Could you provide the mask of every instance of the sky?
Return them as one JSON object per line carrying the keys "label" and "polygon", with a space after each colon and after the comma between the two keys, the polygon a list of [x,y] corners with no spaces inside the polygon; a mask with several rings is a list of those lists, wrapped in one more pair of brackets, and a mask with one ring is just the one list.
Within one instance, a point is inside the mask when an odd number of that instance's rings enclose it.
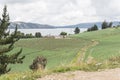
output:
{"label": "sky", "polygon": [[104,20],[109,21],[119,21],[120,19],[120,0],[0,0],[0,17],[3,11],[4,10],[2,10],[5,4],[7,5],[9,16],[10,14],[10,21],[15,21],[30,22],[44,24],[46,24],[58,26],[69,25],[83,23],[89,22],[93,22],[104,21]]}

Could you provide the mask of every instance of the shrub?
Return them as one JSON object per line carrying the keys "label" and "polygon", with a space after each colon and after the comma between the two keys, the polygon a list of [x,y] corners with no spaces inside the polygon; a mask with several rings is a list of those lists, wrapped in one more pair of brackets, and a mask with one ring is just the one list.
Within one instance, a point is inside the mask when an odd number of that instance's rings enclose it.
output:
{"label": "shrub", "polygon": [[108,63],[110,68],[113,68],[120,67],[120,56],[116,56],[116,57],[109,58]]}
{"label": "shrub", "polygon": [[36,70],[40,69],[41,70],[45,69],[47,63],[47,59],[46,58],[42,56],[39,56],[33,60],[33,63],[28,67],[32,70]]}
{"label": "shrub", "polygon": [[63,37],[64,39],[67,34],[66,32],[62,32],[59,34],[63,36]]}

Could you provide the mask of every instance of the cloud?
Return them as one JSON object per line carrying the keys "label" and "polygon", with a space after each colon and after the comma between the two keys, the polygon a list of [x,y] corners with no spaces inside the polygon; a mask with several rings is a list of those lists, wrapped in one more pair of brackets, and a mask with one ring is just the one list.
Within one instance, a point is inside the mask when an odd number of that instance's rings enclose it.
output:
{"label": "cloud", "polygon": [[102,18],[103,19],[113,20],[117,20],[117,19],[119,16],[120,12],[120,8],[118,7],[120,7],[119,2],[120,4],[120,0],[108,0],[110,1],[106,0],[91,0],[92,2],[93,7],[95,8],[96,14],[98,16]]}
{"label": "cloud", "polygon": [[[7,1],[8,5],[8,10],[10,14],[11,18],[11,21],[18,21],[33,22],[45,24],[58,25],[65,25],[76,24],[81,22],[85,22],[89,20],[90,20],[90,18],[94,19],[95,18],[90,17],[95,15],[95,11],[93,7],[91,5],[91,1],[89,0],[83,0],[85,1],[81,0],[38,0],[31,2],[31,0],[23,0],[25,1],[21,0],[16,1],[14,0],[9,0]],[[25,4],[20,4],[23,3]]]}
{"label": "cloud", "polygon": [[43,24],[60,25],[67,25],[80,23],[85,22],[87,22],[102,21],[106,19],[107,20],[119,20],[120,9],[118,8],[120,7],[119,3],[120,1],[116,0],[82,0],[2,0],[2,1],[0,0],[0,7],[7,3],[8,7],[8,11],[10,15],[11,21],[17,21],[34,22]]}
{"label": "cloud", "polygon": [[[23,3],[29,3],[29,2],[32,2],[33,0],[1,0],[0,2],[4,4],[15,4],[15,3],[22,3],[23,4]],[[34,1],[35,1],[35,0]]]}

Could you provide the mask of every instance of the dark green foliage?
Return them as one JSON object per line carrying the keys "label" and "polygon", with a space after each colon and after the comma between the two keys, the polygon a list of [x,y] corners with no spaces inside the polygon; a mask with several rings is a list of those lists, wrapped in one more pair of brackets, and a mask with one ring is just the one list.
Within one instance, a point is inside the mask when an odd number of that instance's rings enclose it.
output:
{"label": "dark green foliage", "polygon": [[79,34],[80,33],[80,29],[77,27],[76,27],[74,32],[76,33],[74,34]]}
{"label": "dark green foliage", "polygon": [[22,61],[25,57],[26,56],[19,57],[19,56],[22,51],[22,49],[18,52],[14,53],[16,54],[10,54],[12,55],[6,53],[14,49],[14,43],[19,40],[19,38],[15,38],[17,31],[17,26],[16,28],[13,35],[10,35],[8,30],[8,33],[7,30],[10,23],[9,22],[9,15],[7,13],[7,6],[5,6],[3,10],[3,14],[1,19],[0,20],[1,20],[0,23],[1,21],[0,26],[0,75],[3,74],[4,74],[10,71],[12,69],[9,68],[8,70],[7,67],[9,64],[21,63],[24,61]]}
{"label": "dark green foliage", "polygon": [[105,21],[102,23],[102,29],[111,28],[112,26],[112,22],[109,23]]}
{"label": "dark green foliage", "polygon": [[105,20],[102,24],[102,29],[106,29],[108,26],[108,24]]}
{"label": "dark green foliage", "polygon": [[18,38],[22,38],[26,35],[25,34],[19,31],[18,30],[15,37]]}
{"label": "dark green foliage", "polygon": [[36,38],[38,38],[42,37],[40,32],[36,32],[35,35]]}
{"label": "dark green foliage", "polygon": [[61,32],[60,35],[67,35],[67,33],[65,32]]}
{"label": "dark green foliage", "polygon": [[97,25],[95,25],[92,27],[87,29],[87,31],[94,31],[98,30],[98,29]]}
{"label": "dark green foliage", "polygon": [[35,70],[42,69],[40,70],[45,69],[47,63],[47,59],[46,58],[42,56],[39,56],[33,60],[33,63],[28,67],[32,70]]}
{"label": "dark green foliage", "polygon": [[[36,37],[31,34],[33,33],[25,34],[19,31],[17,31],[15,38],[34,38]],[[12,35],[14,34],[13,32]]]}
{"label": "dark green foliage", "polygon": [[62,32],[59,34],[63,36],[63,37],[64,39],[67,34],[66,32]]}
{"label": "dark green foliage", "polygon": [[34,38],[34,36],[30,33],[31,34],[27,34],[22,38]]}
{"label": "dark green foliage", "polygon": [[111,28],[113,23],[111,21],[108,26],[108,28]]}

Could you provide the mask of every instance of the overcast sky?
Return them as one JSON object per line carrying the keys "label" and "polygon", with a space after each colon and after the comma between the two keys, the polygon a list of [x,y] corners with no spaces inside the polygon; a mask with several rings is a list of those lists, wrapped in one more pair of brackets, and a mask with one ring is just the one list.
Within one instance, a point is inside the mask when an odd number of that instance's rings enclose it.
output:
{"label": "overcast sky", "polygon": [[31,22],[43,24],[58,25],[68,25],[81,23],[86,22],[94,22],[107,20],[108,21],[115,21],[120,20],[120,0],[0,0],[0,15],[2,14],[2,10],[5,4],[8,6],[8,13],[9,11],[11,21],[18,21]]}

